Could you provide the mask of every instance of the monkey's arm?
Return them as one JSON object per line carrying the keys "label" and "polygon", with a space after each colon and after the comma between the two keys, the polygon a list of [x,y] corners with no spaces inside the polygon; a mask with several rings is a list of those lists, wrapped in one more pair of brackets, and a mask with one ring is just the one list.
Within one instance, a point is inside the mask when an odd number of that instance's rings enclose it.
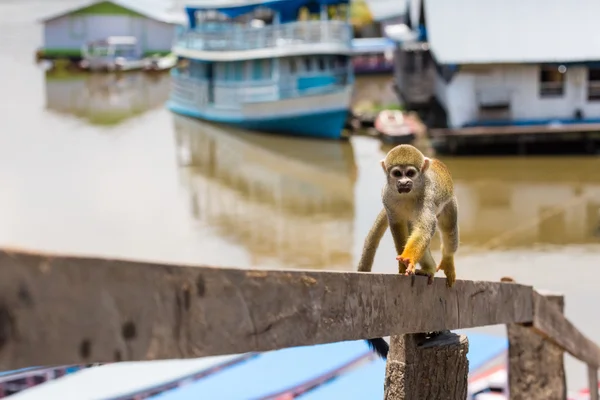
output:
{"label": "monkey's arm", "polygon": [[381,239],[388,226],[388,217],[385,209],[382,209],[376,218],[376,219],[364,242],[363,251],[359,262],[358,271],[363,272],[370,272],[371,270],[375,255]]}
{"label": "monkey's arm", "polygon": [[397,258],[407,266],[406,274],[414,274],[416,265],[424,255],[436,230],[437,220],[432,201],[425,201],[418,212],[412,224],[412,229],[409,237],[406,243],[404,250]]}
{"label": "monkey's arm", "polygon": [[[407,240],[409,236],[409,230],[410,228],[408,222],[406,221],[397,222],[390,218],[388,218],[388,222],[395,246],[397,254],[402,254],[404,250]],[[399,273],[404,274],[406,270],[406,266],[401,262],[399,262]]]}

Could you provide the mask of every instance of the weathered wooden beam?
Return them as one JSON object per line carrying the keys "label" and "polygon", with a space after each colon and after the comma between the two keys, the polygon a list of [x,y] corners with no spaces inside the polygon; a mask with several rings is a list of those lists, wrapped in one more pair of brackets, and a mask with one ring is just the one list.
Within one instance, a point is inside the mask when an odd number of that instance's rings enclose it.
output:
{"label": "weathered wooden beam", "polygon": [[447,288],[445,279],[438,277],[430,287],[424,277],[411,278],[394,274],[377,274],[353,272],[276,271],[170,265],[130,261],[34,254],[0,251],[0,370],[39,365],[182,358],[248,352],[382,336],[531,321],[533,316],[532,288],[528,286],[491,282],[457,281],[452,289]]}
{"label": "weathered wooden beam", "polygon": [[467,336],[445,332],[429,338],[424,334],[417,334],[397,335],[391,337],[390,350],[387,360],[384,393],[384,400],[463,400],[467,398],[469,364],[467,356],[469,346]]}
{"label": "weathered wooden beam", "polygon": [[[507,324],[507,334],[509,342],[508,355],[508,379],[510,400],[563,400],[567,398],[567,391],[564,366],[564,353],[563,349],[530,329],[520,324]],[[560,313],[564,313],[564,297],[560,295],[545,294],[546,299],[555,306]]]}
{"label": "weathered wooden beam", "polygon": [[600,367],[600,348],[593,342],[586,337],[560,312],[558,308],[540,294],[534,291],[533,293],[534,317],[531,326],[536,332],[551,341],[576,358],[596,368]]}

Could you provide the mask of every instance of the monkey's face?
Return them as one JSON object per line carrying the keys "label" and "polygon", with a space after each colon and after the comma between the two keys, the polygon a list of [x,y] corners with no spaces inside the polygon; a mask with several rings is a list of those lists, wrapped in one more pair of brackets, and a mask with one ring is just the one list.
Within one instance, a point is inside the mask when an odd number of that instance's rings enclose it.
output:
{"label": "monkey's face", "polygon": [[391,187],[395,186],[399,194],[407,194],[411,192],[415,187],[418,182],[419,174],[418,169],[413,166],[408,165],[401,165],[392,167],[389,171],[388,178],[388,183]]}

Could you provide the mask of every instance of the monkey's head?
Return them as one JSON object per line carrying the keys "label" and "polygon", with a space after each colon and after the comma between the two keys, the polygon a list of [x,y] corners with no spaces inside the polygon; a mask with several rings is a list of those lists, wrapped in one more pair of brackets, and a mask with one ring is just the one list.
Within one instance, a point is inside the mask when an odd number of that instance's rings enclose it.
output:
{"label": "monkey's head", "polygon": [[395,187],[400,194],[408,194],[422,187],[424,174],[428,168],[430,163],[430,159],[426,157],[416,147],[409,145],[399,145],[390,150],[387,154],[385,158],[380,161],[382,167],[386,175],[389,187]]}

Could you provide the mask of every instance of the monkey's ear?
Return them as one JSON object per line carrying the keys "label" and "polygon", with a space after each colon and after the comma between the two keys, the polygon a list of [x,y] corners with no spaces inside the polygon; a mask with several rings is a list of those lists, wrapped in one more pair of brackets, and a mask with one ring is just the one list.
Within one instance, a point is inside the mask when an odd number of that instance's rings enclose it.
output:
{"label": "monkey's ear", "polygon": [[380,164],[385,174],[387,174],[387,170],[385,164],[385,158],[380,160]]}
{"label": "monkey's ear", "polygon": [[426,157],[425,156],[424,161],[421,169],[421,173],[423,173],[429,168],[430,164],[430,158]]}

